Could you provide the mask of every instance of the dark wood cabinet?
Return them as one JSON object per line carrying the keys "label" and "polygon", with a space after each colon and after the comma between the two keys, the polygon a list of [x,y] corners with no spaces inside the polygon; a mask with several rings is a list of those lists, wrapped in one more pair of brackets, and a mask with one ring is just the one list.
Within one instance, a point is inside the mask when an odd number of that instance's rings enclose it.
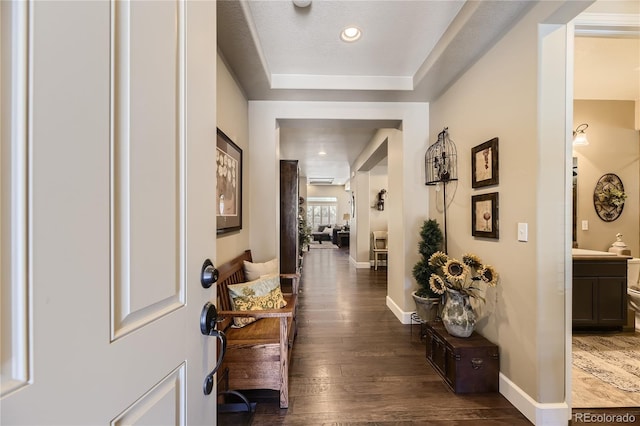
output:
{"label": "dark wood cabinet", "polygon": [[449,335],[441,322],[426,323],[426,357],[429,362],[443,379],[446,385],[456,393],[471,393],[494,392],[498,391],[499,382],[499,355],[498,346],[492,343],[482,336],[475,332],[469,338],[460,338]]}
{"label": "dark wood cabinet", "polygon": [[343,247],[348,247],[350,243],[350,232],[348,231],[338,231],[337,234],[337,243],[338,247],[342,248]]}
{"label": "dark wood cabinet", "polygon": [[280,272],[284,274],[297,273],[299,268],[299,250],[298,246],[299,242],[298,234],[299,230],[298,224],[299,208],[299,173],[297,160],[280,160]]}
{"label": "dark wood cabinet", "polygon": [[626,294],[627,278],[627,258],[620,256],[604,256],[600,257],[576,256],[573,258],[572,323],[574,329],[620,329],[627,322]]}

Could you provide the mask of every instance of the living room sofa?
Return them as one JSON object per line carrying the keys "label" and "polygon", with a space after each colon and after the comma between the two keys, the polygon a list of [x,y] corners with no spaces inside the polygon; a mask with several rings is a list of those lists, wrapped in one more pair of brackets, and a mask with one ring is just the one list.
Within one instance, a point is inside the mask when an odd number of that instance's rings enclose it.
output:
{"label": "living room sofa", "polygon": [[338,236],[338,232],[342,231],[344,227],[336,225],[319,225],[317,230],[312,232],[312,236],[313,240],[321,243],[324,241],[329,241],[336,245],[339,245]]}
{"label": "living room sofa", "polygon": [[332,241],[335,245],[335,240],[337,240],[337,232],[340,228],[334,225],[319,225],[316,231],[312,231],[312,236],[313,240],[321,243],[324,241]]}

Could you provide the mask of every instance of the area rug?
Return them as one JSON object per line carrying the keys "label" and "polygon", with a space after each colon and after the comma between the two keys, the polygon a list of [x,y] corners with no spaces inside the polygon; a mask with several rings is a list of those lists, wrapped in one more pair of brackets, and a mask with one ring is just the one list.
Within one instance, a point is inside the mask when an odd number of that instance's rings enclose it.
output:
{"label": "area rug", "polygon": [[573,350],[573,365],[597,378],[602,381],[628,392],[640,392],[640,335],[636,334],[608,335],[576,335],[572,336]]}
{"label": "area rug", "polygon": [[309,249],[338,249],[338,246],[331,243],[327,241],[325,241],[321,243],[316,241],[312,241],[309,245]]}

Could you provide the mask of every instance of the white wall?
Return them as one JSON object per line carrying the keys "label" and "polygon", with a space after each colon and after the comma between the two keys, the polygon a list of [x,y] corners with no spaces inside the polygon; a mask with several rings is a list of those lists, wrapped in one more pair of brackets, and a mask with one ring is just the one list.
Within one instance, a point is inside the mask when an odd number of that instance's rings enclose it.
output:
{"label": "white wall", "polygon": [[[217,126],[237,145],[243,150],[243,174],[242,178],[243,188],[243,210],[242,227],[240,231],[222,235],[217,238],[217,255],[216,264],[223,263],[237,256],[249,248],[250,220],[248,213],[251,209],[251,200],[249,196],[251,184],[249,177],[251,169],[248,159],[248,103],[243,93],[231,75],[226,65],[218,54],[217,57]],[[212,135],[211,143],[215,144],[215,135]],[[215,234],[210,238],[216,238]],[[256,257],[256,261],[262,260]]]}

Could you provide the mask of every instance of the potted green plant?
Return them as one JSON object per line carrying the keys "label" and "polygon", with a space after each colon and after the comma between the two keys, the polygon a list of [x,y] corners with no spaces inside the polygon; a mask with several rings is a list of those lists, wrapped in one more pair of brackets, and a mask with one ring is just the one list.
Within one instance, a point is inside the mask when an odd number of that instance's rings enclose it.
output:
{"label": "potted green plant", "polygon": [[429,281],[431,276],[435,271],[434,267],[429,264],[429,258],[435,253],[441,250],[443,239],[443,235],[438,223],[434,219],[429,219],[423,222],[420,233],[421,238],[418,247],[421,258],[414,266],[412,273],[418,285],[418,289],[412,293],[416,306],[416,311],[418,315],[422,320],[427,322],[436,320],[441,296],[432,289]]}
{"label": "potted green plant", "polygon": [[300,257],[303,252],[307,250],[309,245],[311,241],[311,228],[308,226],[306,216],[300,213],[298,223],[298,229],[299,247]]}

